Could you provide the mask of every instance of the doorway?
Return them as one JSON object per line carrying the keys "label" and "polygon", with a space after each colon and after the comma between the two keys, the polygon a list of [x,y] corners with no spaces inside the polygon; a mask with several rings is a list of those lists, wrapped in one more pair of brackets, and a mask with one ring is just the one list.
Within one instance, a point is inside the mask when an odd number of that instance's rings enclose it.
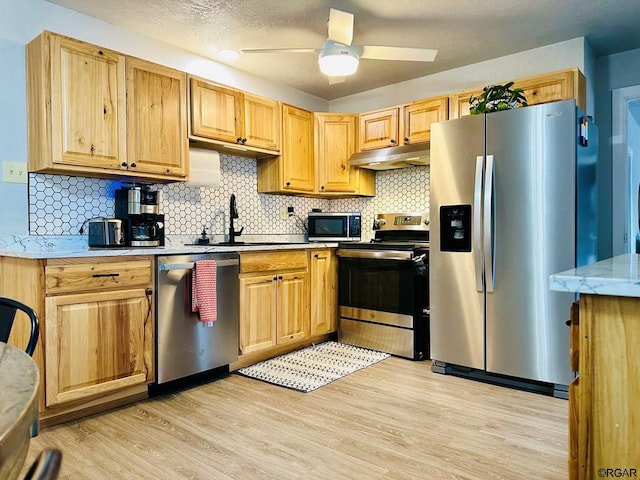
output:
{"label": "doorway", "polygon": [[612,248],[614,256],[624,253],[640,253],[640,101],[640,85],[612,90],[612,97]]}

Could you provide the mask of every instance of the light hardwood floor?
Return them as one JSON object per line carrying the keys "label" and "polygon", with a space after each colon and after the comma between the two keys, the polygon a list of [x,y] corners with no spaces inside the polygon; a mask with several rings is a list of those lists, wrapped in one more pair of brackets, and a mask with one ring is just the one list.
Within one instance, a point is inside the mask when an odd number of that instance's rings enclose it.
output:
{"label": "light hardwood floor", "polygon": [[567,401],[430,372],[430,362],[416,362],[392,357],[308,394],[302,393],[233,374],[215,382],[160,397],[78,421],[41,430],[39,436],[31,440],[27,466],[43,447],[56,447],[64,451],[60,479],[362,479],[504,479],[567,479]]}

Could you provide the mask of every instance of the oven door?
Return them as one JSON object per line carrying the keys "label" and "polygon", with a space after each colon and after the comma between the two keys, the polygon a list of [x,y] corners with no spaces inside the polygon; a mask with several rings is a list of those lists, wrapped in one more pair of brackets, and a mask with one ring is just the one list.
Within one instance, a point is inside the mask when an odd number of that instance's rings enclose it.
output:
{"label": "oven door", "polygon": [[412,252],[404,251],[353,249],[338,249],[339,263],[338,301],[341,315],[376,323],[383,323],[412,329],[415,310],[414,293],[414,284],[415,266],[412,260]]}

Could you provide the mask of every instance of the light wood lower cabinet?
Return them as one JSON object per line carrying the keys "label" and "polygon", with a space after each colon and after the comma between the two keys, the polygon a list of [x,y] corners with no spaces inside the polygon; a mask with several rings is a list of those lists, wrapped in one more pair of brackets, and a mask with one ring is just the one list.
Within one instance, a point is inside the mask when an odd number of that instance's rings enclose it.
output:
{"label": "light wood lower cabinet", "polygon": [[137,289],[46,297],[46,324],[47,334],[44,340],[46,356],[46,405],[50,406],[92,397],[137,384],[146,385],[153,377],[151,306],[144,288]]}
{"label": "light wood lower cabinet", "polygon": [[311,293],[310,297],[311,311],[311,321],[310,332],[312,336],[336,331],[337,327],[337,279],[338,275],[337,264],[337,258],[333,249],[324,249],[320,250],[310,250],[310,277]]}
{"label": "light wood lower cabinet", "polygon": [[640,351],[640,298],[581,294],[579,302],[579,319],[574,313],[571,324],[572,332],[572,365],[580,373],[569,388],[569,479],[592,480],[605,477],[620,478],[635,477],[640,469],[640,401]]}
{"label": "light wood lower cabinet", "polygon": [[147,384],[154,380],[154,331],[152,256],[128,256],[121,257],[64,258],[35,260],[0,257],[0,295],[17,299],[35,308],[40,320],[40,335],[34,359],[39,367],[42,385],[39,417],[42,425],[57,423],[147,397]]}
{"label": "light wood lower cabinet", "polygon": [[253,252],[240,255],[240,352],[244,355],[287,343],[303,339],[309,336],[309,281],[307,251],[290,251],[288,252]]}

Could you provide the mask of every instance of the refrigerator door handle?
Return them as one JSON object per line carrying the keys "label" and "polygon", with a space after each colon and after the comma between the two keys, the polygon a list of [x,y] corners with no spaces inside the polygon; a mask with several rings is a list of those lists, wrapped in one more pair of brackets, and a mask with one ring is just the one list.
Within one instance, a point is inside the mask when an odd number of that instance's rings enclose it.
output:
{"label": "refrigerator door handle", "polygon": [[486,292],[494,292],[494,260],[493,237],[493,201],[494,179],[494,155],[487,155],[487,159],[485,171],[485,178],[484,182],[485,188],[483,202],[483,236],[484,264]]}
{"label": "refrigerator door handle", "polygon": [[476,166],[474,190],[474,198],[472,235],[474,264],[476,286],[476,290],[481,293],[484,289],[483,272],[482,237],[482,226],[481,222],[482,216],[482,209],[481,205],[482,195],[482,183],[484,167],[484,156],[476,156]]}

